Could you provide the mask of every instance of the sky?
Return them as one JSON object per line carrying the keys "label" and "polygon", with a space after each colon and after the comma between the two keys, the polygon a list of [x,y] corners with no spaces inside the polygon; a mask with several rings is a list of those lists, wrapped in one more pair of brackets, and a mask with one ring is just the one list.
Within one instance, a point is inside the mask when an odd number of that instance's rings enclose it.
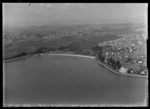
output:
{"label": "sky", "polygon": [[42,25],[54,23],[78,23],[76,22],[83,24],[89,23],[93,24],[110,23],[124,23],[145,22],[147,23],[148,4],[144,3],[104,3],[54,3],[31,3],[29,6],[29,3],[3,3],[3,23],[4,25],[13,26],[23,26]]}

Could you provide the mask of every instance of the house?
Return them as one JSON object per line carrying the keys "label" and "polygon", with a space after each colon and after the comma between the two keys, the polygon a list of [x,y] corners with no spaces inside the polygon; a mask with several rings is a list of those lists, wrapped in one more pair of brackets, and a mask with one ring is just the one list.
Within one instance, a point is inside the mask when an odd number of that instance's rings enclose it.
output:
{"label": "house", "polygon": [[140,60],[139,62],[138,60],[138,64],[142,64],[144,62]]}
{"label": "house", "polygon": [[143,42],[139,42],[140,46],[142,43]]}
{"label": "house", "polygon": [[143,71],[139,74],[143,75],[147,74]]}
{"label": "house", "polygon": [[127,71],[127,73],[133,73],[133,71],[130,67]]}
{"label": "house", "polygon": [[125,58],[128,58],[127,54],[126,56],[125,54]]}
{"label": "house", "polygon": [[117,48],[119,52],[121,49],[120,47]]}
{"label": "house", "polygon": [[127,71],[127,73],[135,74],[139,74],[138,70],[132,69],[133,68],[129,68]]}
{"label": "house", "polygon": [[146,75],[147,71],[148,70],[145,70],[140,73],[142,75]]}
{"label": "house", "polygon": [[129,47],[130,51],[128,52],[132,52],[132,49],[130,48]]}
{"label": "house", "polygon": [[108,55],[110,53],[107,52],[104,54]]}
{"label": "house", "polygon": [[129,69],[127,69],[123,67],[122,66],[119,70],[120,73],[127,73],[127,70]]}
{"label": "house", "polygon": [[133,43],[130,45],[135,46],[135,44]]}

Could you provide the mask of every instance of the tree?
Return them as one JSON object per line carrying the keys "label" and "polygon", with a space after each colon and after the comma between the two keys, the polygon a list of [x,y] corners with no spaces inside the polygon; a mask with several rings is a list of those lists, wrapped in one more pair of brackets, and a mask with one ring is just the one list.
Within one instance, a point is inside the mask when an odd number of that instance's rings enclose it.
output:
{"label": "tree", "polygon": [[[56,51],[57,49],[57,47],[51,47],[50,46],[49,51]],[[59,50],[60,50],[60,49],[59,48]]]}
{"label": "tree", "polygon": [[111,65],[112,65],[112,60],[114,59],[110,58],[108,60],[108,64]]}
{"label": "tree", "polygon": [[97,54],[99,60],[100,59],[104,56],[102,56],[102,52],[100,50]]}
{"label": "tree", "polygon": [[23,52],[22,52],[17,55],[13,57],[19,57],[27,55],[27,53]]}
{"label": "tree", "polygon": [[121,64],[120,61],[118,61],[117,60],[116,65],[119,70],[121,68]]}
{"label": "tree", "polygon": [[115,70],[116,68],[116,61],[112,59],[112,66]]}
{"label": "tree", "polygon": [[97,45],[97,46],[92,47],[91,49],[94,51],[102,52],[102,47],[101,47]]}
{"label": "tree", "polygon": [[36,47],[32,46],[33,47],[29,47],[28,52],[29,54],[32,53],[36,51]]}
{"label": "tree", "polygon": [[101,55],[97,55],[98,59],[101,60]]}
{"label": "tree", "polygon": [[105,58],[105,56],[102,56],[101,59],[102,62],[104,62]]}

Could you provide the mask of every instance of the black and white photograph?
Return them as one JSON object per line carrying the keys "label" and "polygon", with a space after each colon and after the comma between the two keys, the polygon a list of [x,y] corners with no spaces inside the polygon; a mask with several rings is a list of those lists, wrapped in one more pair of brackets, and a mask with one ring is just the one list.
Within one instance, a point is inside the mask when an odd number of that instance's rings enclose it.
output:
{"label": "black and white photograph", "polygon": [[148,107],[148,79],[147,56],[148,24],[148,3],[20,3],[15,3],[2,3],[2,33],[3,51],[2,55],[3,73],[3,107],[80,107]]}

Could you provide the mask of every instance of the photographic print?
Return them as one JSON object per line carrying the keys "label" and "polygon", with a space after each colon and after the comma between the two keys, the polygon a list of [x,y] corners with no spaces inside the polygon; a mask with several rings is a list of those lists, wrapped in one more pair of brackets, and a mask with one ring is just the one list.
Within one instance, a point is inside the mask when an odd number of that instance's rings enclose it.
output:
{"label": "photographic print", "polygon": [[144,107],[148,106],[148,79],[147,56],[147,43],[148,35],[147,31],[148,25],[147,21],[148,17],[148,3],[2,3],[3,11],[3,71],[3,107],[25,106],[29,107],[40,106],[61,107],[65,106],[70,107],[74,106],[99,107]]}

